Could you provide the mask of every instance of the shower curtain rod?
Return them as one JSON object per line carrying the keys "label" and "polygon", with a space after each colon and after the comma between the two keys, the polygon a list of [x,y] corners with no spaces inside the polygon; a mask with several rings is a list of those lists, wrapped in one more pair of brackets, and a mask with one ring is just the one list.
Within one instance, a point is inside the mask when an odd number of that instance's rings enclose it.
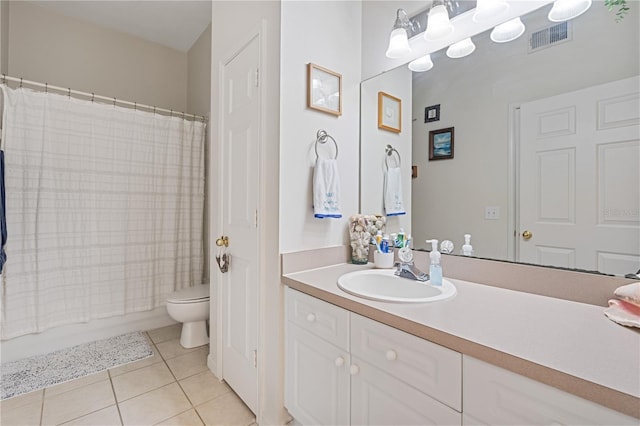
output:
{"label": "shower curtain rod", "polygon": [[110,103],[124,105],[135,109],[140,108],[148,110],[154,113],[160,112],[165,113],[169,113],[171,117],[175,114],[179,116],[181,115],[183,119],[193,118],[195,120],[200,120],[205,123],[207,122],[206,117],[199,115],[186,113],[137,103],[118,99],[114,97],[109,97],[97,95],[93,93],[89,93],[52,85],[48,85],[48,83],[41,83],[20,78],[13,77],[2,74],[1,82],[5,83],[8,81],[19,83],[21,88],[25,84],[45,89],[45,93],[50,89],[65,93],[69,95],[69,98],[72,94],[90,98],[92,102],[96,99],[107,101]]}

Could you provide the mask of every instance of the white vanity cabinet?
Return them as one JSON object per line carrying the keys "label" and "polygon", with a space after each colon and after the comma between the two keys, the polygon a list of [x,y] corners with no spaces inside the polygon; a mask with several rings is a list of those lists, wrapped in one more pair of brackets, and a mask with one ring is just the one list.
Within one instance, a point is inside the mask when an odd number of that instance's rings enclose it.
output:
{"label": "white vanity cabinet", "polygon": [[291,289],[286,290],[286,357],[285,380],[285,406],[299,423],[311,425],[347,425],[350,421],[350,357],[348,349],[349,341],[349,312],[343,309]]}
{"label": "white vanity cabinet", "polygon": [[350,424],[391,424],[422,425],[461,424],[461,355],[455,352],[288,288],[286,293],[287,297],[285,392],[285,406],[300,424],[322,424],[327,425]]}
{"label": "white vanity cabinet", "polygon": [[464,388],[463,392],[464,404],[463,425],[513,425],[517,424],[528,425],[556,424],[573,425],[639,425],[639,420],[536,381],[465,355],[463,359],[464,373]]}

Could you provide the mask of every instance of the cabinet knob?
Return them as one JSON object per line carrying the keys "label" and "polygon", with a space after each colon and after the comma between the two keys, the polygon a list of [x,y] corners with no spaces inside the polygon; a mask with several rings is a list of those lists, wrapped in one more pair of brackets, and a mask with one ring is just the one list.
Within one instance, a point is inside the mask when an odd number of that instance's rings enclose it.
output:
{"label": "cabinet knob", "polygon": [[387,350],[385,354],[386,359],[390,361],[393,361],[397,359],[397,355],[396,351],[389,349],[391,350]]}
{"label": "cabinet knob", "polygon": [[316,318],[315,314],[311,313],[309,313],[306,318],[308,322],[313,323],[311,322],[315,322]]}
{"label": "cabinet knob", "polygon": [[359,372],[359,368],[356,364],[350,366],[350,368],[349,373],[350,371],[350,375],[357,375]]}
{"label": "cabinet knob", "polygon": [[336,367],[340,367],[344,365],[345,361],[343,357],[337,357],[335,361],[335,365]]}

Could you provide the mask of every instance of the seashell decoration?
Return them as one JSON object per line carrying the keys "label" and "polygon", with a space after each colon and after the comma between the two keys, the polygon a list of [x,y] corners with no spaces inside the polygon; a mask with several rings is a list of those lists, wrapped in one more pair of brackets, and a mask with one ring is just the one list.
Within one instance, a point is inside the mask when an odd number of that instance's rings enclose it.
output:
{"label": "seashell decoration", "polygon": [[356,214],[349,217],[349,225],[350,243],[352,250],[352,263],[357,264],[364,264],[368,263],[368,255],[370,245],[374,236],[380,231],[384,234],[386,222],[386,217],[379,215],[368,215]]}

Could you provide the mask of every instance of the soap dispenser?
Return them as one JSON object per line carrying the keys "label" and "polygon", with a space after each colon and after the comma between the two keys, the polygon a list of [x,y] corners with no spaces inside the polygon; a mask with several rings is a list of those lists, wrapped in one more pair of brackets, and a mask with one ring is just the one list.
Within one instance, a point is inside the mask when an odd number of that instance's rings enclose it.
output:
{"label": "soap dispenser", "polygon": [[442,286],[442,270],[440,262],[441,258],[441,253],[437,251],[438,242],[437,238],[430,240],[425,241],[432,244],[432,249],[430,255],[430,266],[429,271],[430,281],[431,285],[438,286]]}
{"label": "soap dispenser", "polygon": [[472,256],[473,252],[473,250],[470,242],[471,238],[471,234],[465,234],[464,236],[464,240],[465,242],[461,250],[461,254],[465,256]]}

